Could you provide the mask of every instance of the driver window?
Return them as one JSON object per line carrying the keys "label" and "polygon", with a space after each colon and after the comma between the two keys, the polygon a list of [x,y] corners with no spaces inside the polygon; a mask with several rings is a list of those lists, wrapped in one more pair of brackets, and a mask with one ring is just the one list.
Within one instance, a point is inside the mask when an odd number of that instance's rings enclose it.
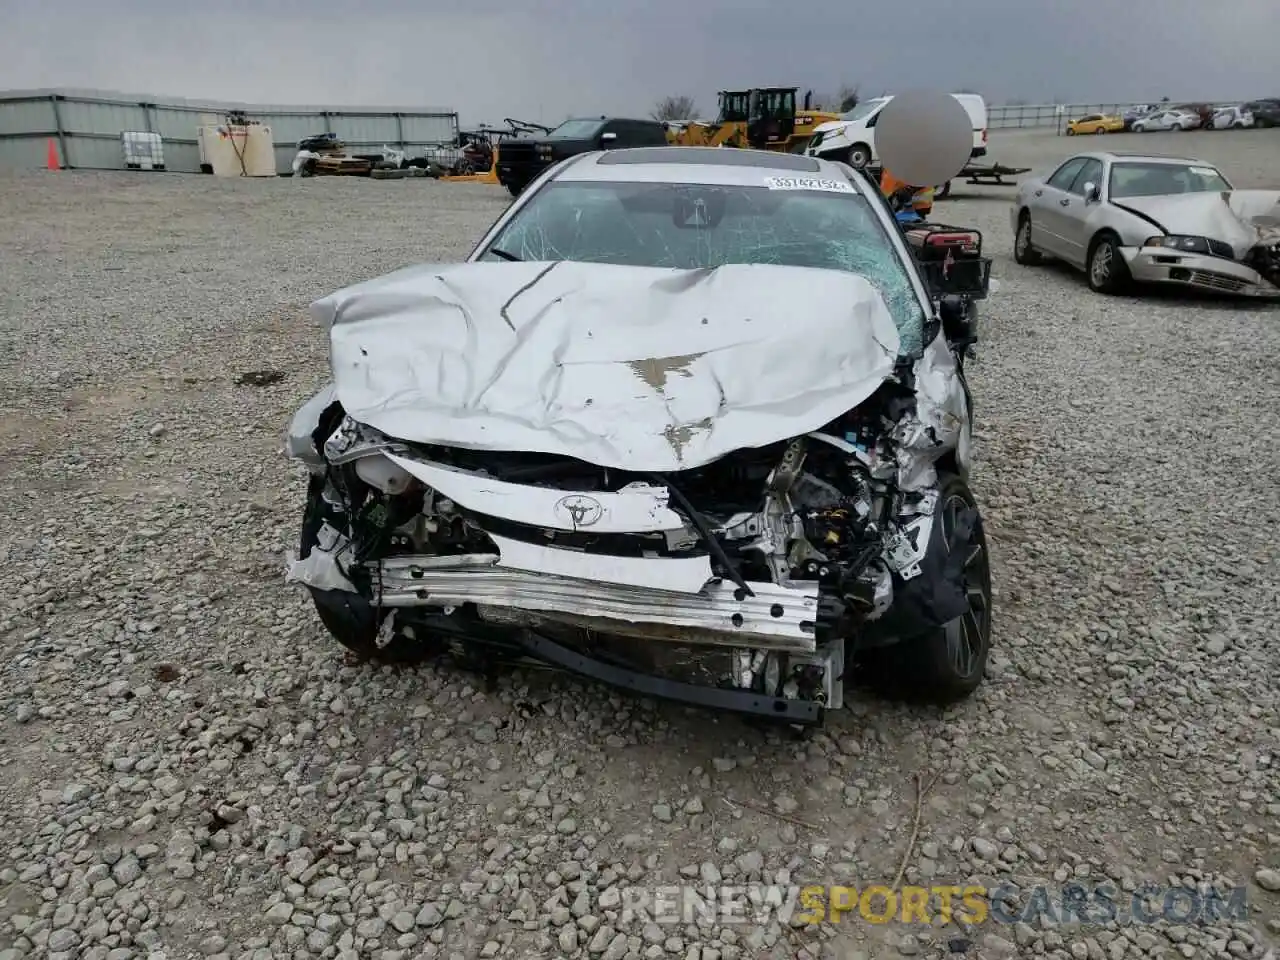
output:
{"label": "driver window", "polygon": [[1099,160],[1090,159],[1085,161],[1068,189],[1070,193],[1081,196],[1085,193],[1085,184],[1092,181],[1096,186],[1101,184],[1102,164]]}
{"label": "driver window", "polygon": [[1048,186],[1065,191],[1069,189],[1085,162],[1085,158],[1074,158],[1063,164],[1047,181]]}

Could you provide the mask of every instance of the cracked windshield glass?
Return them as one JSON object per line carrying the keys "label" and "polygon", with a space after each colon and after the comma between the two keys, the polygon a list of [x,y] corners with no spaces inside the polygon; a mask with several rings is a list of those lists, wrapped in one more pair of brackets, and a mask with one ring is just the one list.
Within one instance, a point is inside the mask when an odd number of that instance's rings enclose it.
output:
{"label": "cracked windshield glass", "polygon": [[728,264],[768,264],[844,270],[865,277],[882,296],[900,333],[902,354],[917,355],[922,349],[923,314],[909,277],[894,246],[865,199],[853,193],[769,189],[763,186],[569,182],[552,184],[543,189],[513,218],[490,247],[486,259],[498,259],[503,254],[523,260],[546,262],[564,260],[679,269],[706,269]]}

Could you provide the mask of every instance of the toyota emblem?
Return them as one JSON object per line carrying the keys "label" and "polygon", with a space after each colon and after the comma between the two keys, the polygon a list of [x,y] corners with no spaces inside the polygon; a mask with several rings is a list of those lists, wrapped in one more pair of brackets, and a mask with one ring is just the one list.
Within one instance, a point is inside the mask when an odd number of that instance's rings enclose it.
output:
{"label": "toyota emblem", "polygon": [[603,514],[603,506],[599,501],[589,496],[578,494],[573,494],[560,499],[554,506],[554,513],[560,519],[569,521],[573,529],[592,526],[598,522]]}

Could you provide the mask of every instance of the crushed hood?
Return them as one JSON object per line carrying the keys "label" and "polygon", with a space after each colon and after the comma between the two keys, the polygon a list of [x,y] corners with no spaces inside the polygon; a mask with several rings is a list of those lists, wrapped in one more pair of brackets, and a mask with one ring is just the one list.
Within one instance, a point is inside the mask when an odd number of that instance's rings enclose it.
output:
{"label": "crushed hood", "polygon": [[875,287],[858,275],[831,270],[765,265],[736,265],[690,270],[575,263],[474,263],[416,266],[336,292],[312,304],[313,317],[329,329],[335,393],[349,416],[400,440],[483,450],[545,452],[635,471],[672,471],[698,467],[738,449],[762,446],[814,430],[864,401],[891,374],[899,351],[899,332]]}
{"label": "crushed hood", "polygon": [[1268,244],[1280,242],[1280,190],[1235,190],[1218,193],[1194,193],[1160,196],[1127,198],[1115,201],[1118,206],[1139,212],[1155,220],[1170,234],[1203,236],[1229,243],[1238,257],[1259,243]]}

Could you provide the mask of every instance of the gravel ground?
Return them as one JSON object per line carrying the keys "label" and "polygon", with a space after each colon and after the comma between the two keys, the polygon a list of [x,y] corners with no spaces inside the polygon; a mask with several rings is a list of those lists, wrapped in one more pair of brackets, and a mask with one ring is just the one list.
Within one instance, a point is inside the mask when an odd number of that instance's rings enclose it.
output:
{"label": "gravel ground", "polygon": [[[1280,408],[1280,309],[1201,300],[1101,298],[1069,271],[1013,265],[1006,190],[964,187],[939,212],[985,229],[1001,288],[986,308],[983,351],[972,371],[982,446],[976,480],[994,549],[997,634],[989,681],[970,702],[943,713],[861,699],[805,740],[541,672],[483,679],[447,667],[404,672],[351,664],[323,633],[306,597],[282,584],[284,560],[296,543],[303,477],[281,454],[286,418],[325,378],[324,340],[305,318],[305,304],[332,289],[421,259],[461,257],[506,202],[498,188],[416,181],[221,181],[193,176],[58,173],[0,175],[0,437],[0,556],[11,585],[0,604],[0,818],[0,957],[588,957],[619,958],[890,957],[1263,957],[1280,936],[1279,567],[1270,517],[1280,504],[1280,452],[1265,426]],[[1247,886],[1248,917],[1136,924],[1098,923],[875,925],[850,914],[838,924],[652,923],[625,913],[626,889],[684,883],[893,883],[905,856],[907,882],[1089,883]],[[1280,131],[1142,137],[1142,149],[1195,149],[1246,185],[1275,184]],[[1048,163],[1079,144],[1038,134],[995,134],[993,158]],[[288,375],[271,387],[236,386],[238,374],[268,368]],[[915,778],[941,778],[917,807]]]}

